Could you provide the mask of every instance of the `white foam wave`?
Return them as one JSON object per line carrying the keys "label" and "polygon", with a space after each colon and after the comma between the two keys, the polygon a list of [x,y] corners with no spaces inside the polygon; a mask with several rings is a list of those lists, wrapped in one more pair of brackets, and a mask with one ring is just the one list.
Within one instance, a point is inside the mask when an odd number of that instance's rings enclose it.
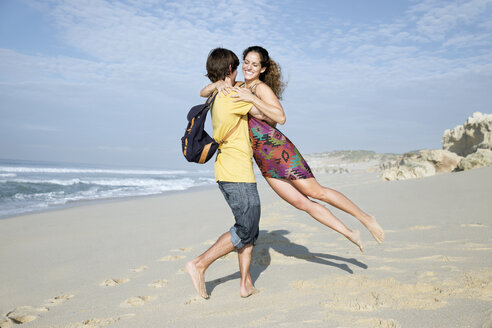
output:
{"label": "white foam wave", "polygon": [[49,180],[41,179],[17,179],[9,180],[9,182],[21,183],[26,184],[46,184],[59,185],[66,186],[75,185],[80,183],[84,183],[81,179],[75,178],[73,179],[62,180],[58,179],[47,179]]}
{"label": "white foam wave", "polygon": [[[198,183],[190,179],[185,179],[169,181],[163,181],[152,184],[144,183],[135,179],[127,179],[135,181],[127,181],[125,185],[113,185],[119,188],[113,188],[105,190],[101,190],[96,184],[88,190],[80,191],[72,193],[67,193],[63,191],[58,191],[41,193],[23,194],[19,193],[13,196],[14,200],[20,202],[26,201],[36,203],[35,207],[46,207],[56,205],[62,205],[71,202],[86,200],[108,199],[113,198],[141,196],[153,195],[162,193],[168,191],[186,190],[192,187],[209,184],[212,181],[205,181]],[[109,182],[103,181],[104,185],[107,186]]]}
{"label": "white foam wave", "polygon": [[7,217],[13,215],[26,213],[63,205],[71,202],[97,200],[162,194],[168,192],[184,190],[199,186],[212,185],[215,181],[209,171],[205,176],[200,173],[181,170],[134,170],[104,169],[90,169],[43,167],[30,167],[26,165],[19,167],[8,165],[0,165],[0,217]]}
{"label": "white foam wave", "polygon": [[46,173],[59,174],[74,173],[97,174],[110,174],[133,175],[180,175],[190,173],[183,170],[129,170],[121,169],[123,170],[107,169],[89,169],[67,168],[48,168],[26,167],[18,167],[0,166],[0,172],[17,173]]}
{"label": "white foam wave", "polygon": [[[45,184],[65,186],[71,186],[81,184],[100,186],[104,187],[105,186],[114,188],[119,187],[135,187],[135,189],[164,191],[179,190],[184,190],[196,186],[214,183],[214,180],[209,178],[200,178],[196,180],[189,178],[163,180],[159,179],[140,179],[136,178],[126,179],[113,179],[109,178],[105,179],[84,179],[74,178],[65,180],[61,179],[17,179],[9,180],[9,182],[28,184]],[[7,182],[5,181],[0,181],[1,182]]]}

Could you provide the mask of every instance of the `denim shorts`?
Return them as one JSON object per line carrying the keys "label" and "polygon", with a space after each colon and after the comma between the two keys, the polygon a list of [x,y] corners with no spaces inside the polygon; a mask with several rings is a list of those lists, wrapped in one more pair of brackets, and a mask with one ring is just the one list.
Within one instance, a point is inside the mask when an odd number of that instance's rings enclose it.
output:
{"label": "denim shorts", "polygon": [[255,244],[259,233],[259,223],[261,212],[261,206],[256,183],[247,183],[225,182],[219,181],[218,183],[219,187],[231,209],[235,218],[235,224],[230,230],[231,240],[236,249],[240,249],[248,244]]}

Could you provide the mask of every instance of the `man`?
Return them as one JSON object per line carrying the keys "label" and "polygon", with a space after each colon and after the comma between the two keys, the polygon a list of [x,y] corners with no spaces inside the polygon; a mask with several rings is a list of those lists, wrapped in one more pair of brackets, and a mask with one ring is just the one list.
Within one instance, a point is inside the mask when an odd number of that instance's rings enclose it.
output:
{"label": "man", "polygon": [[[187,270],[190,275],[196,290],[206,300],[209,296],[206,291],[205,280],[205,271],[214,261],[236,249],[238,253],[239,264],[241,277],[240,286],[240,297],[247,297],[257,292],[253,285],[250,270],[253,246],[259,234],[260,202],[253,170],[252,158],[253,154],[249,137],[247,113],[251,110],[253,104],[235,100],[230,93],[226,95],[219,93],[216,97],[212,109],[212,116],[213,136],[215,140],[221,140],[239,123],[238,127],[219,148],[215,164],[215,178],[235,217],[235,224],[229,231],[221,235],[216,242],[204,253],[186,264]],[[210,52],[207,61],[207,75],[213,83],[205,88],[215,89],[215,83],[227,82],[234,86],[239,60],[232,51],[221,48],[216,48]]]}

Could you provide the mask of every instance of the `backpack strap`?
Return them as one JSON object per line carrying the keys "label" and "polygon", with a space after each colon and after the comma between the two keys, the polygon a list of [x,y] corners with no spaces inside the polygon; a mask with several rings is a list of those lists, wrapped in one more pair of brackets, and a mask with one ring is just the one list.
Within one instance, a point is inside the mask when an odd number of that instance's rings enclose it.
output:
{"label": "backpack strap", "polygon": [[[241,116],[238,121],[236,125],[225,135],[227,136],[216,142],[220,145],[224,143],[238,128],[241,122],[241,120],[243,116]],[[206,104],[208,104],[210,108],[211,108],[216,96],[217,96],[218,92],[216,91],[207,99]]]}
{"label": "backpack strap", "polygon": [[212,145],[212,143],[207,143],[209,144],[205,145],[200,157],[199,161],[197,162],[200,164],[204,164],[209,153],[210,149]]}
{"label": "backpack strap", "polygon": [[209,96],[205,103],[211,107],[218,93],[217,91],[214,91],[212,95]]}
{"label": "backpack strap", "polygon": [[243,116],[241,116],[238,121],[236,125],[226,134],[222,140],[218,141],[218,142],[220,145],[224,143],[238,128],[241,122]]}

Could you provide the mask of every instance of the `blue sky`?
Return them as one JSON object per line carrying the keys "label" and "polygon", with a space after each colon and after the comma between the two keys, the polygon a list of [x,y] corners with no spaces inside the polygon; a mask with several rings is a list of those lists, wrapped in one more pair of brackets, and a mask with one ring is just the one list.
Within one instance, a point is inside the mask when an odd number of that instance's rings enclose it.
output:
{"label": "blue sky", "polygon": [[397,153],[426,148],[440,148],[443,131],[461,124],[476,111],[492,114],[492,0],[449,1],[376,1],[274,1],[270,0],[236,1],[168,1],[146,0],[108,1],[102,0],[56,1],[0,0],[0,158],[42,160],[170,168],[196,168],[197,164],[187,164],[181,154],[180,139],[185,129],[187,109],[201,101],[199,90],[209,81],[204,77],[206,56],[213,47],[227,47],[240,55],[243,49],[251,45],[263,45],[281,66],[288,85],[282,101],[287,117],[286,124],[279,128],[305,153],[350,149],[361,149]]}

